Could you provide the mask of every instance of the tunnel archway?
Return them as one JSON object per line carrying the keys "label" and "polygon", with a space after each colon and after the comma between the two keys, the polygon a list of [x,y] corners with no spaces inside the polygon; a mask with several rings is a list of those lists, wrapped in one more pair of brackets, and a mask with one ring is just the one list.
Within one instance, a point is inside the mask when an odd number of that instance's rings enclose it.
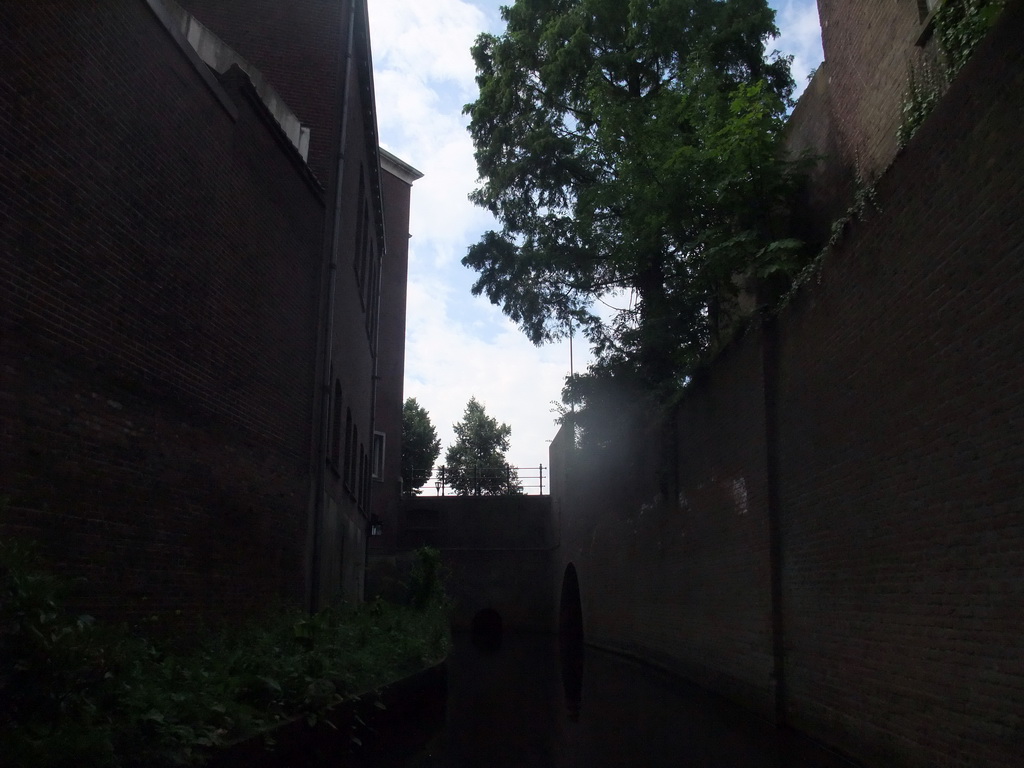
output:
{"label": "tunnel archway", "polygon": [[577,572],[574,564],[568,563],[563,576],[559,606],[559,620],[558,629],[559,637],[565,642],[583,644],[583,628],[581,599]]}
{"label": "tunnel archway", "polygon": [[570,562],[564,571],[559,606],[559,617],[558,632],[561,668],[566,707],[569,719],[577,722],[580,713],[582,694],[584,639],[581,600],[578,577],[575,566]]}

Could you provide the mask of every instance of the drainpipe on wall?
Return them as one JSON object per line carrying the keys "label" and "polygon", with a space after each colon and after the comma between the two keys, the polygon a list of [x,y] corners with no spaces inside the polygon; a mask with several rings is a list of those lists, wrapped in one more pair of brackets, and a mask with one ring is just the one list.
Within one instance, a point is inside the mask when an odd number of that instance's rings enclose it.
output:
{"label": "drainpipe on wall", "polygon": [[[372,111],[373,118],[370,123],[372,138],[374,165],[377,180],[376,191],[376,202],[380,217],[379,235],[380,239],[380,266],[378,270],[376,290],[377,306],[371,309],[376,315],[374,326],[374,338],[370,340],[373,357],[373,372],[371,382],[371,402],[369,439],[371,448],[371,474],[372,466],[373,445],[376,429],[376,407],[379,377],[379,337],[381,306],[381,289],[387,252],[387,244],[383,188],[383,179],[380,163],[379,137],[376,121],[376,112],[375,107]],[[365,598],[365,576],[369,558],[369,544],[372,531],[372,503],[374,492],[373,488],[374,484],[371,479],[366,497],[364,511],[366,515],[365,522],[363,572],[360,582],[360,600]],[[370,69],[369,95],[371,103],[375,105],[375,94],[372,73],[372,55],[370,38],[366,39],[368,65]],[[368,7],[364,4],[364,13],[368,13]]]}
{"label": "drainpipe on wall", "polygon": [[[383,197],[383,182],[378,144],[375,148],[376,168],[377,176],[380,182],[378,186],[378,203],[381,219],[380,267],[377,271],[377,282],[375,294],[377,297],[376,316],[374,324],[374,337],[371,341],[373,354],[373,369],[371,393],[371,424],[370,428],[371,462],[376,431],[376,407],[379,376],[379,358],[380,354],[379,339],[381,308],[381,295],[385,262],[387,255],[386,245],[387,241]],[[372,518],[374,483],[370,481],[365,508],[369,511],[366,520],[364,540],[364,577],[361,581],[360,599],[365,599],[365,574],[369,559],[369,545],[372,532]]]}
{"label": "drainpipe on wall", "polygon": [[765,317],[762,324],[762,380],[764,400],[765,436],[766,487],[769,546],[773,673],[775,686],[774,707],[774,719],[777,726],[785,725],[787,696],[785,672],[785,632],[783,608],[782,567],[783,552],[778,481],[777,349],[777,327],[775,317]]}
{"label": "drainpipe on wall", "polygon": [[360,0],[352,0],[350,4],[342,84],[343,96],[332,214],[330,244],[326,255],[329,260],[326,277],[327,283],[327,300],[318,335],[321,339],[320,362],[324,377],[318,389],[319,405],[317,446],[314,456],[316,466],[314,471],[315,487],[312,500],[312,532],[308,608],[311,613],[319,607],[322,538],[321,534],[325,515],[326,473],[330,412],[334,320],[340,240],[342,198],[342,184],[344,177],[349,107],[351,99],[349,88],[352,69],[356,4]]}

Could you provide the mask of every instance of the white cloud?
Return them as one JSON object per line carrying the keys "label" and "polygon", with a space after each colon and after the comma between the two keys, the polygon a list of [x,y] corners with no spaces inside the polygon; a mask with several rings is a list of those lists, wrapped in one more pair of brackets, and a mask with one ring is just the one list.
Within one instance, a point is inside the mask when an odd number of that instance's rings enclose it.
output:
{"label": "white cloud", "polygon": [[776,23],[780,30],[780,37],[775,40],[775,45],[781,53],[793,56],[792,72],[797,88],[797,96],[806,87],[808,74],[821,63],[823,57],[817,3],[813,0],[776,0],[772,4],[777,10]]}
{"label": "white cloud", "polygon": [[547,462],[547,442],[555,433],[550,401],[557,398],[569,365],[568,352],[564,345],[536,348],[494,307],[469,295],[468,285],[454,289],[442,275],[421,277],[409,285],[406,394],[415,397],[430,412],[444,449],[453,441],[452,425],[459,420],[470,397],[475,397],[485,405],[488,414],[513,427],[509,459],[513,464],[531,466]]}
{"label": "white cloud", "polygon": [[370,8],[370,20],[374,57],[399,71],[415,74],[427,81],[443,82],[458,87],[467,98],[473,86],[475,71],[468,50],[487,21],[484,12],[473,4],[459,0],[374,0]]}
{"label": "white cloud", "polygon": [[475,5],[459,0],[376,0],[370,7],[379,127],[383,145],[426,174],[413,185],[412,199],[405,391],[427,409],[446,450],[453,440],[452,424],[460,420],[467,402],[473,395],[484,404],[489,414],[512,427],[510,462],[526,466],[547,465],[547,441],[556,433],[550,401],[559,398],[563,378],[568,372],[568,351],[564,345],[536,349],[492,304],[469,293],[475,275],[459,264],[469,244],[495,224],[488,214],[474,207],[466,197],[476,184],[476,165],[461,106],[475,97],[475,71],[469,50],[478,33],[496,20],[496,3]]}

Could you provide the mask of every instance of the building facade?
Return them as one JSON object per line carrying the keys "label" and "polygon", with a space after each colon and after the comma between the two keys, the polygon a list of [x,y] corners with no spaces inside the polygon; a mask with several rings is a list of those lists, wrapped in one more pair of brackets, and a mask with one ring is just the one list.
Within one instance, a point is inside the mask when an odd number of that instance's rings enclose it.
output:
{"label": "building facade", "polygon": [[402,357],[405,329],[379,319],[404,315],[404,296],[393,287],[381,298],[382,274],[405,274],[405,266],[389,262],[384,211],[406,206],[386,218],[407,227],[409,191],[389,199],[380,169],[366,1],[232,2],[125,0],[90,5],[68,2],[5,4],[0,11],[7,40],[0,55],[5,84],[0,93],[0,263],[0,358],[4,366],[0,386],[0,535],[33,538],[55,568],[78,579],[75,604],[99,616],[130,619],[159,613],[184,624],[208,616],[242,615],[276,601],[320,606],[338,597],[360,600],[369,522],[375,414],[388,411],[376,398],[381,350]]}

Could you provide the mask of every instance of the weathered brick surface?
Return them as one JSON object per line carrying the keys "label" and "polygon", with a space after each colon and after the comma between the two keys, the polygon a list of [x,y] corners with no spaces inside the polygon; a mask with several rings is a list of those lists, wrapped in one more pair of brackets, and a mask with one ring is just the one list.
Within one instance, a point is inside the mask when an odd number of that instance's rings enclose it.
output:
{"label": "weathered brick surface", "polygon": [[303,124],[310,127],[309,166],[326,187],[331,187],[338,148],[337,144],[343,96],[342,81],[342,57],[346,47],[351,1],[342,0],[178,0],[181,5],[260,71],[274,87]]}
{"label": "weathered brick surface", "polygon": [[386,229],[386,257],[382,265],[381,289],[380,338],[377,365],[378,384],[375,407],[375,430],[385,434],[385,453],[382,475],[374,485],[372,511],[382,526],[382,534],[370,539],[370,549],[387,552],[395,547],[402,488],[401,467],[401,438],[402,434],[406,312],[408,271],[410,184],[385,169],[382,173]]}
{"label": "weathered brick surface", "polygon": [[0,392],[0,487],[12,502],[0,523],[3,535],[28,534],[72,575],[85,575],[79,606],[107,616],[132,617],[163,610],[212,615],[243,611],[279,597],[294,599],[302,593],[316,312],[323,222],[322,200],[236,70],[222,82],[239,115],[235,122],[143,1],[122,0],[102,3],[6,3],[0,13],[5,42],[0,48],[0,137],[0,238],[3,377]]}
{"label": "weathered brick surface", "polygon": [[[588,640],[642,653],[717,690],[737,696],[769,715],[773,706],[770,577],[761,349],[755,341],[739,343],[693,391],[678,412],[675,427],[681,437],[676,462],[662,452],[656,431],[623,439],[633,450],[608,450],[599,456],[580,454],[556,500],[564,515],[563,566],[574,562],[579,575]],[[658,470],[665,467],[676,477],[673,486],[658,488]],[[551,462],[557,474],[564,465],[554,454]]]}
{"label": "weathered brick surface", "polygon": [[856,187],[871,184],[885,171],[897,154],[897,137],[912,71],[919,82],[926,71],[938,78],[940,53],[915,0],[867,0],[858,3],[847,0],[818,0],[824,59],[796,106],[787,124],[786,147],[792,157],[806,156],[813,160],[804,192],[796,202],[792,227],[794,234],[814,244],[828,240],[831,223],[848,210]]}
{"label": "weathered brick surface", "polygon": [[823,62],[802,95],[786,124],[785,148],[789,157],[800,164],[800,172],[806,175],[801,188],[795,196],[790,225],[792,234],[810,244],[824,243],[829,239],[831,223],[847,211],[856,189],[855,168],[844,160],[839,129],[830,111],[829,62]]}
{"label": "weathered brick surface", "polygon": [[369,593],[404,597],[402,590],[394,591],[396,581],[407,577],[417,547],[427,545],[439,548],[446,571],[446,589],[454,603],[452,619],[456,629],[470,629],[475,614],[484,609],[496,610],[507,630],[553,632],[556,626],[557,600],[549,588],[556,582],[556,551],[558,546],[552,521],[550,496],[475,497],[471,496],[421,496],[402,499],[399,510],[389,524],[396,531],[391,537],[396,544],[389,552],[372,554],[366,579]]}
{"label": "weathered brick surface", "polygon": [[829,110],[838,132],[841,161],[847,167],[855,167],[863,179],[878,177],[896,154],[896,138],[910,67],[923,59],[924,51],[916,45],[922,31],[922,21],[916,0],[819,0],[818,4],[828,87]]}
{"label": "weathered brick surface", "polygon": [[[876,190],[880,209],[852,227],[824,265],[820,283],[811,282],[769,331],[752,333],[718,361],[678,408],[674,459],[649,432],[627,435],[603,457],[566,451],[561,436],[551,455],[563,536],[563,564],[573,562],[579,574],[586,637],[603,644],[632,649],[764,711],[778,692],[789,723],[873,766],[1017,766],[1024,741],[1024,500],[1020,482],[1024,458],[1024,158],[1018,144],[1024,112],[1024,54],[1019,44],[1024,4],[1015,1],[906,150],[891,165]],[[777,515],[781,600],[771,605],[771,507]],[[664,461],[679,466],[671,500],[655,470]],[[784,686],[775,686],[771,674],[774,641],[781,641]],[[743,478],[748,512],[740,515],[735,480]],[[781,612],[781,638],[772,633],[772,608]]]}
{"label": "weathered brick surface", "polygon": [[779,447],[788,707],[791,721],[882,764],[950,766],[1019,764],[1024,712],[1024,501],[1020,481],[1024,460],[1024,314],[1024,217],[1024,164],[1018,142],[1024,110],[1024,61],[1018,39],[1024,15],[1018,2],[877,189],[881,209],[856,226],[825,266],[822,279],[780,324],[779,393]]}

